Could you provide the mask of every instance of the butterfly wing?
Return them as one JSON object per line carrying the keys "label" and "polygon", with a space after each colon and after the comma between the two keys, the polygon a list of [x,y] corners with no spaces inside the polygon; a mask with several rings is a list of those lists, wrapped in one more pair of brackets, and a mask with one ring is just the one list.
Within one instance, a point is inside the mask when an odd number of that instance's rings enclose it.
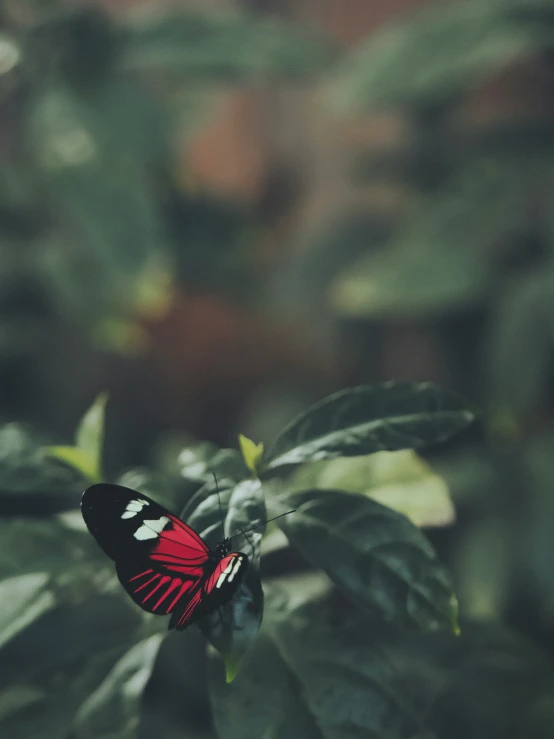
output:
{"label": "butterfly wing", "polygon": [[174,626],[179,630],[184,628],[200,618],[211,613],[231,599],[237,591],[248,564],[248,558],[244,553],[234,552],[223,556],[217,563],[213,571],[204,581],[201,587],[191,593],[190,603],[183,609],[173,613],[170,623],[170,629]]}
{"label": "butterfly wing", "polygon": [[178,618],[170,620],[170,629],[182,620],[181,629],[203,615],[202,600],[204,593],[203,584],[213,576],[208,565],[211,555],[209,548],[197,533],[178,518],[143,494],[118,485],[101,483],[88,488],[83,495],[81,509],[86,525],[106,554],[116,562],[116,570],[121,583],[134,601],[147,612],[163,615],[174,614]]}

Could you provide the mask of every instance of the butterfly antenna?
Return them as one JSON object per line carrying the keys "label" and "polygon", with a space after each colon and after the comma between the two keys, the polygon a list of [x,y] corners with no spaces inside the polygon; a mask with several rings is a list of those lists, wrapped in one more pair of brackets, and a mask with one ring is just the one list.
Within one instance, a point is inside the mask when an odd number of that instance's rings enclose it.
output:
{"label": "butterfly antenna", "polygon": [[248,535],[248,533],[241,529],[240,528],[236,535],[238,535],[238,533],[242,534],[248,542],[250,546],[251,550],[251,556],[254,557],[255,553],[255,548],[253,543],[251,539]]}
{"label": "butterfly antenna", "polygon": [[[281,514],[268,520],[264,521],[249,529],[245,531],[241,529],[236,533],[241,533],[246,536],[250,532],[265,525],[270,522],[271,522],[296,511],[296,508],[287,512]],[[238,534],[234,534],[232,538]]]}
{"label": "butterfly antenna", "polygon": [[223,526],[224,524],[224,519],[221,502],[219,489],[217,479],[215,473],[212,473],[214,478],[216,489],[218,499],[220,514],[221,519]]}

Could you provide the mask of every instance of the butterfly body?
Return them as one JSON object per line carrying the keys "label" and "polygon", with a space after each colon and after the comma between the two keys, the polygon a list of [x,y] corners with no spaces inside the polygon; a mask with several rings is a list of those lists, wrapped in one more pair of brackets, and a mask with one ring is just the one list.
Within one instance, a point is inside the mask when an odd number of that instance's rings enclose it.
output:
{"label": "butterfly body", "polygon": [[232,539],[224,538],[213,551],[192,528],[158,504],[143,494],[121,486],[102,483],[88,488],[83,495],[81,506],[82,515],[88,528],[106,554],[115,561],[118,578],[129,595],[143,610],[160,615],[171,615],[169,628],[183,629],[227,603],[236,593],[248,566],[248,557],[244,553],[231,551]]}

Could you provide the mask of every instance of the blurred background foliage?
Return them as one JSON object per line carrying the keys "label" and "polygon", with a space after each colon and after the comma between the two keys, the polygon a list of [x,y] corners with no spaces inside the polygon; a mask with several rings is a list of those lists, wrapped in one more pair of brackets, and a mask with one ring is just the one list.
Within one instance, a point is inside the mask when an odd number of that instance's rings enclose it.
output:
{"label": "blurred background foliage", "polygon": [[[455,577],[463,634],[461,643],[383,637],[383,659],[399,666],[420,716],[424,689],[437,696],[429,725],[439,739],[550,738],[554,730],[554,451],[552,379],[554,252],[554,2],[550,0],[395,0],[156,2],[146,8],[132,1],[4,0],[0,3],[0,563],[0,726],[15,739],[31,737],[213,736],[214,726],[238,727],[253,701],[236,678],[233,715],[219,715],[218,695],[211,709],[205,683],[204,641],[197,630],[168,637],[157,658],[160,625],[144,619],[116,590],[110,568],[82,527],[76,507],[86,479],[43,448],[70,445],[79,420],[101,390],[110,392],[103,473],[177,508],[198,489],[214,454],[218,473],[238,480],[245,474],[240,456],[218,447],[235,447],[238,432],[264,442],[300,409],[338,387],[393,378],[435,380],[465,395],[483,409],[483,428],[421,458],[408,451],[323,463],[296,471],[291,485],[344,488],[394,505],[426,531]],[[305,569],[276,535],[270,533],[261,567],[266,580],[287,580],[295,598],[307,590]],[[297,647],[281,640],[278,609],[259,650],[247,658],[262,672],[264,648],[293,655]],[[368,628],[331,599],[324,618],[343,619],[374,648]],[[300,603],[296,612],[300,631],[313,616],[313,604]],[[320,646],[329,636],[323,619],[311,639]],[[390,736],[428,737],[410,724]],[[286,723],[275,723],[270,736],[288,736]],[[348,642],[330,643],[329,652],[348,653]],[[271,679],[296,680],[285,669]],[[257,701],[269,702],[261,682]]]}

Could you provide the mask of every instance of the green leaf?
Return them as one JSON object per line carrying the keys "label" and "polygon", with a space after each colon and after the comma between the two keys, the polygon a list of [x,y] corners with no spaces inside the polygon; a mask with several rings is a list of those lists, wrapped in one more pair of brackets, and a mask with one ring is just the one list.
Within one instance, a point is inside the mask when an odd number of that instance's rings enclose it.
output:
{"label": "green leaf", "polygon": [[207,473],[206,480],[212,479],[214,474],[219,478],[225,477],[237,483],[248,477],[248,469],[241,454],[235,449],[221,449],[208,461],[206,473]]}
{"label": "green leaf", "polygon": [[108,398],[108,394],[104,392],[98,395],[95,401],[80,421],[76,432],[75,445],[84,452],[89,455],[95,466],[95,472],[98,479],[102,478],[102,469],[101,462],[104,434],[105,412],[105,408]]}
{"label": "green leaf", "polygon": [[378,616],[398,624],[413,625],[429,630],[445,627],[457,631],[457,606],[449,574],[440,562],[429,541],[403,516],[365,497],[335,490],[313,490],[278,492],[268,486],[266,492],[272,508],[278,513],[293,508],[297,509],[294,513],[279,520],[279,525],[291,542],[312,565],[321,569],[356,603]]}
{"label": "green leaf", "polygon": [[259,635],[243,659],[240,671],[232,685],[225,685],[220,665],[214,660],[209,661],[209,681],[216,726],[222,739],[243,739],[303,737],[307,739],[355,739],[359,737],[397,739],[412,739],[417,727],[423,723],[423,712],[409,689],[404,675],[387,653],[386,647],[392,636],[377,623],[368,623],[364,616],[365,628],[361,628],[360,619],[336,614],[323,602],[311,603],[295,608],[272,597],[270,612]]}
{"label": "green leaf", "polygon": [[29,513],[31,509],[35,515],[39,515],[75,507],[87,481],[76,469],[61,464],[45,454],[43,444],[44,440],[19,424],[11,423],[0,427],[0,513],[5,514]]}
{"label": "green leaf", "polygon": [[[214,647],[223,655],[231,671],[235,671],[240,658],[259,629],[263,614],[263,594],[258,570],[260,555],[260,544],[264,528],[260,525],[266,521],[265,500],[260,480],[246,480],[233,487],[232,481],[224,479],[219,481],[219,500],[214,480],[206,485],[191,500],[185,510],[197,505],[184,519],[213,547],[224,537],[233,537],[233,549],[245,552],[248,556],[250,564],[246,576],[233,599],[214,614],[203,619],[200,623],[201,630]],[[250,532],[245,538],[240,533],[241,529],[245,530],[259,525],[258,530]],[[220,512],[219,501],[222,507]]]}
{"label": "green leaf", "polygon": [[249,567],[245,577],[232,600],[219,609],[216,613],[210,615],[199,621],[200,630],[211,644],[223,657],[225,662],[227,682],[232,682],[240,668],[240,662],[256,636],[261,625],[264,611],[264,595],[259,575],[253,567]]}
{"label": "green leaf", "polygon": [[109,396],[105,393],[101,393],[93,404],[82,418],[77,428],[75,438],[75,446],[51,446],[43,448],[46,454],[70,465],[88,479],[93,482],[99,482],[102,478],[102,467],[101,463],[104,429],[105,405]]}
{"label": "green leaf", "polygon": [[82,705],[76,716],[72,734],[77,739],[111,739],[116,736],[120,739],[135,739],[138,728],[142,695],[152,671],[163,638],[162,634],[154,634],[131,648],[115,665],[107,676]]}
{"label": "green leaf", "polygon": [[4,579],[0,581],[0,598],[3,604],[0,616],[0,648],[40,617],[54,608],[57,604],[54,594],[49,587],[50,576],[44,572],[35,572]]}
{"label": "green leaf", "polygon": [[52,574],[61,570],[76,562],[82,562],[84,553],[92,562],[97,554],[99,560],[105,558],[86,529],[78,530],[68,527],[61,516],[44,518],[0,517],[0,579],[26,574],[35,574],[39,571]]}
{"label": "green leaf", "polygon": [[[208,664],[208,674],[213,713],[218,735],[222,739],[258,739],[265,736],[278,738],[277,727],[288,719],[294,724],[298,709],[294,710],[294,693],[291,686],[291,676],[265,626],[243,659],[240,671],[231,685],[223,678],[221,660],[212,654]],[[300,736],[312,739],[310,733],[300,734],[291,730],[288,736]],[[319,739],[320,735],[316,732],[315,737]]]}
{"label": "green leaf", "polygon": [[452,524],[455,518],[455,511],[446,482],[434,472],[427,463],[412,450],[403,450],[395,452],[379,452],[363,457],[337,459],[304,465],[287,484],[298,490],[310,488],[337,489],[353,492],[358,492],[404,515],[415,525],[420,527],[445,526]]}
{"label": "green leaf", "polygon": [[180,447],[176,452],[174,466],[171,463],[172,468],[177,476],[183,477],[196,483],[205,483],[207,479],[208,465],[210,461],[218,451],[218,447],[214,444],[210,442],[201,442],[184,447]]}
{"label": "green leaf", "polygon": [[257,444],[243,435],[239,433],[239,442],[241,451],[245,464],[255,477],[257,474],[257,469],[263,454],[264,448],[263,443]]}
{"label": "green leaf", "polygon": [[95,460],[85,451],[73,446],[48,446],[43,448],[45,454],[69,465],[75,470],[92,482],[100,482],[100,478]]}
{"label": "green leaf", "polygon": [[323,39],[312,33],[287,26],[274,19],[247,12],[176,8],[165,9],[153,8],[142,8],[128,15],[125,23],[126,45],[123,51],[122,66],[124,70],[171,73],[197,81],[201,79],[214,82],[240,80],[262,80],[271,77],[299,77],[319,71],[331,58],[330,49]]}
{"label": "green leaf", "polygon": [[[15,685],[21,686],[33,710],[27,711],[24,702],[18,708],[11,697],[12,708],[1,727],[10,736],[27,739],[39,736],[48,739],[69,735],[77,711],[108,675],[115,664],[133,644],[137,643],[144,636],[144,618],[139,608],[129,606],[126,598],[118,592],[116,596],[88,596],[81,605],[66,604],[35,622],[18,638],[5,647],[0,665],[0,706],[6,690],[11,691]],[[121,684],[131,692],[133,688],[132,684]],[[91,572],[83,576],[91,579]]]}
{"label": "green leaf", "polygon": [[548,35],[537,26],[515,22],[511,15],[513,8],[512,3],[469,1],[425,8],[414,18],[401,23],[392,24],[372,34],[367,43],[360,46],[340,65],[329,87],[330,103],[338,109],[360,110],[373,105],[395,106],[400,105],[420,106],[457,95],[525,55],[534,54],[541,43],[548,42]]}
{"label": "green leaf", "polygon": [[379,451],[415,448],[444,441],[471,423],[476,417],[461,398],[431,383],[390,382],[379,385],[359,387],[340,391],[314,405],[290,423],[268,449],[265,459],[266,469],[273,469],[281,466],[344,456],[359,456]]}
{"label": "green leaf", "polygon": [[[259,547],[265,528],[265,523],[267,516],[263,489],[260,480],[245,480],[234,487],[231,493],[225,518],[224,535],[231,538],[236,538],[242,549],[248,552],[251,562],[259,567]],[[241,532],[255,528],[257,529],[245,535]]]}
{"label": "green leaf", "polygon": [[138,467],[128,470],[118,477],[116,482],[123,486],[143,493],[152,498],[161,505],[173,511],[177,504],[172,486],[170,482],[164,474],[146,467]]}

